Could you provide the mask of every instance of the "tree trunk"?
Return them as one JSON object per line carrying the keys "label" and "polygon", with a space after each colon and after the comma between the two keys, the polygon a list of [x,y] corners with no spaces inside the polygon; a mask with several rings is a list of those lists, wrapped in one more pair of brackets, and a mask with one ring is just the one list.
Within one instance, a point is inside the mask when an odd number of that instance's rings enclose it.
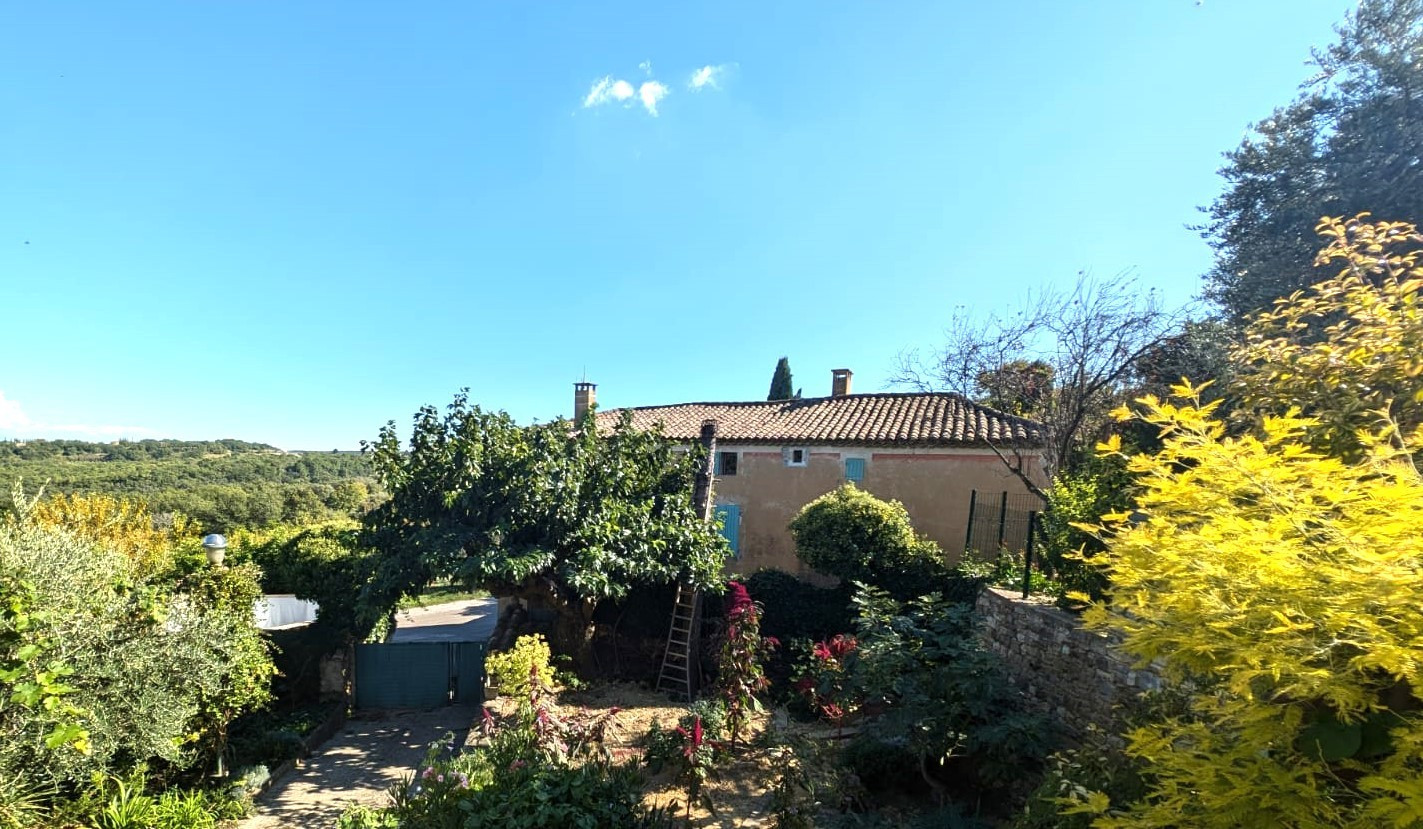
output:
{"label": "tree trunk", "polygon": [[551,649],[555,654],[566,655],[572,659],[575,671],[582,676],[592,676],[596,668],[592,647],[594,629],[593,617],[598,601],[568,596],[552,580],[536,577],[509,591],[509,595],[519,598],[530,608],[546,608],[555,612],[555,621],[549,637]]}
{"label": "tree trunk", "polygon": [[580,676],[591,677],[596,671],[592,647],[594,628],[592,617],[596,606],[595,602],[583,601],[571,606],[564,604],[557,606],[557,616],[551,638],[551,645],[554,652],[567,655],[573,660],[574,669]]}

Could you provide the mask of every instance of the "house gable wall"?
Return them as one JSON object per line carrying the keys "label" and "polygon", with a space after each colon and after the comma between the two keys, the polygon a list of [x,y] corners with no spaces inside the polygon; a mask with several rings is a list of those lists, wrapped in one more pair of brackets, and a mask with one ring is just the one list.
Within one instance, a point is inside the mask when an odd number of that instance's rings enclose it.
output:
{"label": "house gable wall", "polygon": [[718,450],[738,452],[737,475],[717,477],[714,492],[715,502],[740,505],[740,557],[729,569],[746,574],[768,567],[808,577],[811,573],[796,557],[788,524],[806,504],[845,482],[845,458],[856,457],[865,459],[865,479],[857,485],[879,497],[903,502],[917,531],[935,541],[955,560],[964,548],[971,491],[1026,493],[1026,487],[1009,472],[997,455],[987,448],[925,448],[821,446],[797,445],[810,451],[806,467],[787,466],[780,445],[721,445]]}

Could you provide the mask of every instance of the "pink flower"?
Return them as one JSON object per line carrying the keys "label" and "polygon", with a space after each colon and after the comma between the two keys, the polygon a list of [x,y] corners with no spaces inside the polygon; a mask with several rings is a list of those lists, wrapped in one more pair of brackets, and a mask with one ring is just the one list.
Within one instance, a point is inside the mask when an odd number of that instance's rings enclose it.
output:
{"label": "pink flower", "polygon": [[763,641],[768,647],[775,648],[780,646],[780,641],[777,637],[771,636],[767,636],[763,638]]}

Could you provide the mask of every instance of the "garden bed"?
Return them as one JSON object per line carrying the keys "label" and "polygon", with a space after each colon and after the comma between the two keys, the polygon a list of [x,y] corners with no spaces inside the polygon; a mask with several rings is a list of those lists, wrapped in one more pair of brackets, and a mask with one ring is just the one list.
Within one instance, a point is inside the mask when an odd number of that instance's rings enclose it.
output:
{"label": "garden bed", "polygon": [[[716,814],[699,805],[691,810],[693,827],[735,826],[740,827],[770,826],[771,792],[784,765],[784,748],[768,745],[764,737],[772,718],[763,713],[754,717],[733,756],[719,763],[713,776],[704,785]],[[645,754],[644,739],[655,723],[665,730],[672,730],[687,711],[686,705],[670,701],[667,696],[630,683],[610,683],[579,691],[565,691],[551,710],[566,719],[599,714],[617,708],[605,744],[617,762],[640,761]],[[687,798],[686,789],[675,780],[675,771],[666,769],[648,776],[643,802],[649,806],[677,806],[677,814],[684,814]],[[794,722],[778,716],[775,728],[798,737],[817,735],[833,743],[836,736],[822,725]],[[496,717],[512,716],[517,704],[508,698],[494,698],[487,706]],[[476,729],[470,735],[471,746],[479,738]]]}

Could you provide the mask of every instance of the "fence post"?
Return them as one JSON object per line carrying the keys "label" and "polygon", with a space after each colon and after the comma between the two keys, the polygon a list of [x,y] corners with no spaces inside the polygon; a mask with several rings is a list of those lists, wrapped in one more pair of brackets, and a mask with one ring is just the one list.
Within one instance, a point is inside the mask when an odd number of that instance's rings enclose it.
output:
{"label": "fence post", "polygon": [[971,492],[965,542],[965,551],[972,549],[973,532],[975,513],[977,489],[971,490]]}
{"label": "fence post", "polygon": [[998,533],[998,547],[1000,554],[1004,544],[1005,535],[1008,492],[1005,490],[1002,495],[1000,510]]}
{"label": "fence post", "polygon": [[1030,592],[1030,580],[1032,567],[1035,526],[1038,513],[1030,510],[1028,520],[1028,528],[1026,541],[1022,597],[1028,599]]}

